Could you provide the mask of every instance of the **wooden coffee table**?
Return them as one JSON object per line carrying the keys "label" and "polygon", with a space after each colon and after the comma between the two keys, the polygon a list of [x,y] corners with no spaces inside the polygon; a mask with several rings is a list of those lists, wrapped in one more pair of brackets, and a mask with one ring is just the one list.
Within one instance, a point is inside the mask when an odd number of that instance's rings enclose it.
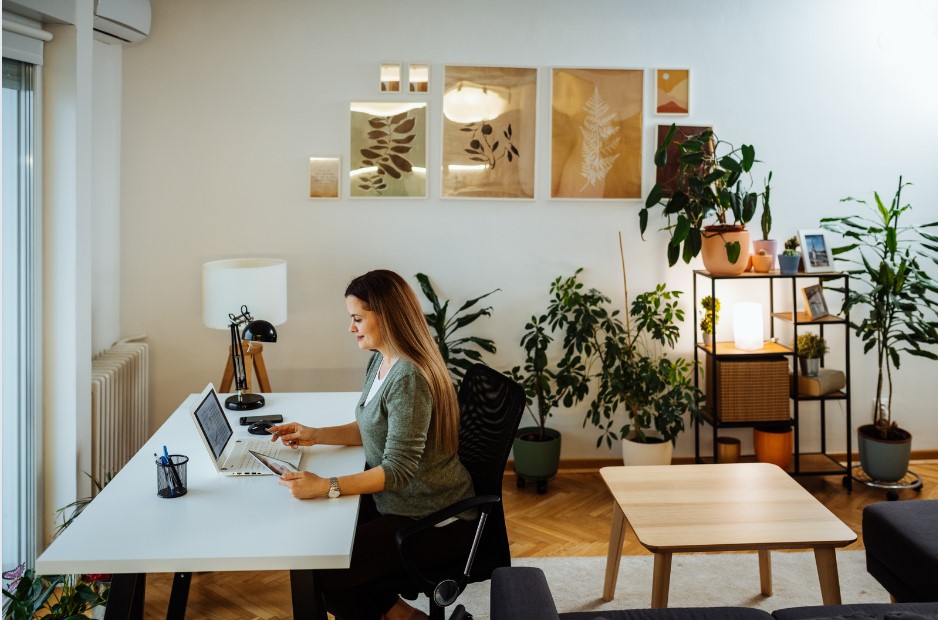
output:
{"label": "wooden coffee table", "polygon": [[823,604],[839,604],[841,600],[835,550],[856,540],[856,534],[778,466],[760,463],[604,467],[599,472],[614,498],[612,525],[607,560],[603,600],[613,599],[627,523],[631,524],[640,543],[655,554],[651,607],[667,607],[672,553],[707,552],[749,550],[758,551],[761,591],[766,596],[772,595],[770,550],[793,549],[814,549]]}

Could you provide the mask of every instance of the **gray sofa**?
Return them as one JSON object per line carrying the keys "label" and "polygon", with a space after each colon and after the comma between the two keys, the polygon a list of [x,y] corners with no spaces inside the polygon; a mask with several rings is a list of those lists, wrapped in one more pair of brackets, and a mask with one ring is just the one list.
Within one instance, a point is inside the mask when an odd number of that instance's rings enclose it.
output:
{"label": "gray sofa", "polygon": [[938,603],[853,604],[848,605],[799,607],[778,610],[770,614],[762,610],[736,607],[644,609],[590,612],[558,613],[545,577],[540,569],[532,567],[497,568],[492,576],[490,603],[491,620],[773,620],[849,620],[907,620],[938,619]]}

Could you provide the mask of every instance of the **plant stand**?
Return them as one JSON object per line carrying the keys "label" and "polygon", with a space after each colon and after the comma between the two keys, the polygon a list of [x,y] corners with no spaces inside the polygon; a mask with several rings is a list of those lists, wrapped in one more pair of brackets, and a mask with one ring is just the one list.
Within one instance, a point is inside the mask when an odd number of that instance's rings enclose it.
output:
{"label": "plant stand", "polygon": [[912,489],[918,492],[922,492],[923,484],[921,477],[916,473],[911,470],[907,471],[905,476],[899,480],[894,482],[879,481],[872,478],[864,471],[860,465],[855,465],[850,472],[850,477],[857,482],[873,488],[887,489],[886,498],[890,501],[894,501],[898,499],[898,490]]}

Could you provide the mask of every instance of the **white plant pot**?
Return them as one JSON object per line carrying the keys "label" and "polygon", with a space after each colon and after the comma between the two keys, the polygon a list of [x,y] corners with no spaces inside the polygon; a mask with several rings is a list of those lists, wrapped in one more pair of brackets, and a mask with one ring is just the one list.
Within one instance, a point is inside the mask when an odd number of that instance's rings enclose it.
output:
{"label": "white plant pot", "polygon": [[639,443],[625,438],[621,441],[622,447],[623,465],[670,465],[673,451],[673,446],[670,441],[666,441],[658,443]]}

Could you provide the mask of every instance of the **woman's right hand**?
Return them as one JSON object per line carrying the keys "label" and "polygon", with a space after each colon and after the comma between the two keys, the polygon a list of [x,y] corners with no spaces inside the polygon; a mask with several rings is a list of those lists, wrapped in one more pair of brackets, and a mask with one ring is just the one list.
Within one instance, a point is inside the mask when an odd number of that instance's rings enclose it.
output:
{"label": "woman's right hand", "polygon": [[291,422],[283,424],[269,427],[268,431],[272,434],[271,441],[275,442],[278,438],[287,446],[295,449],[301,446],[312,446],[317,444],[316,436],[319,429],[305,426],[295,422]]}

